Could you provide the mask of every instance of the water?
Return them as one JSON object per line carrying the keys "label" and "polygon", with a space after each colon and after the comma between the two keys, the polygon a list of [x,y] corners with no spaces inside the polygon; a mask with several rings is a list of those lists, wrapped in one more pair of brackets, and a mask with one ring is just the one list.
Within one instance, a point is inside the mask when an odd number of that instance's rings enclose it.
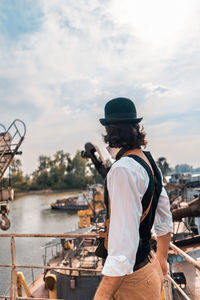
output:
{"label": "water", "polygon": [[[10,212],[9,216],[11,221],[11,228],[7,231],[5,233],[62,233],[73,230],[77,228],[79,219],[76,214],[68,214],[68,212],[51,210],[50,204],[58,199],[64,198],[76,194],[72,192],[63,192],[59,193],[55,193],[34,195],[25,195],[17,198],[12,202],[10,204]],[[42,247],[45,243],[51,240],[51,238],[16,238],[16,256],[17,264],[26,265],[43,265],[43,257],[44,251]],[[10,238],[0,238],[0,264],[11,264],[10,243]],[[10,283],[10,269],[0,268],[0,294],[4,294]],[[29,284],[32,280],[31,269],[22,269],[23,272]],[[40,270],[34,270],[34,278],[42,271]],[[1,233],[4,233],[2,230]]]}

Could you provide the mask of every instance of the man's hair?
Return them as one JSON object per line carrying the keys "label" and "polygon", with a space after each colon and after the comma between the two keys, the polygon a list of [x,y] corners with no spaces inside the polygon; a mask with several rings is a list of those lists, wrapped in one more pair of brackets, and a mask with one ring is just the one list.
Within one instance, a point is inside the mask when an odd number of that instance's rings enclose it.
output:
{"label": "man's hair", "polygon": [[143,126],[141,129],[139,124],[113,124],[106,127],[107,134],[104,137],[104,142],[109,144],[110,147],[119,148],[130,149],[139,148],[142,146],[144,146],[148,143],[145,139],[146,134],[143,130]]}

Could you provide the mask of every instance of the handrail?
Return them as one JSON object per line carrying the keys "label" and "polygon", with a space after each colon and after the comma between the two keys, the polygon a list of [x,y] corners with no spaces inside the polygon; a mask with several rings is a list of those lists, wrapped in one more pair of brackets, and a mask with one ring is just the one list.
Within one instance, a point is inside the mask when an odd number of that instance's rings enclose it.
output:
{"label": "handrail", "polygon": [[171,242],[170,243],[170,248],[171,248],[177,253],[181,256],[188,262],[191,264],[200,271],[200,263],[194,259],[189,255],[183,251]]}
{"label": "handrail", "polygon": [[186,300],[191,300],[186,294],[183,290],[184,289],[181,289],[177,283],[173,280],[171,276],[167,275],[167,277],[173,284],[173,285],[177,286],[176,287],[182,295]]}
{"label": "handrail", "polygon": [[[0,295],[0,298],[15,300],[21,299],[22,300],[28,300],[33,298],[28,297],[18,297],[16,287],[16,272],[17,268],[31,269],[58,270],[64,270],[71,271],[75,270],[80,271],[93,272],[95,271],[91,269],[79,268],[75,268],[63,266],[51,266],[17,265],[16,263],[15,240],[15,238],[31,238],[29,237],[38,238],[42,238],[46,237],[47,238],[51,237],[56,238],[81,238],[86,239],[88,238],[92,239],[97,237],[100,235],[93,233],[95,234],[42,234],[34,233],[30,234],[26,233],[27,234],[19,233],[0,233],[0,237],[6,237],[10,238],[11,242],[11,256],[12,264],[0,264],[0,268],[11,268],[11,277],[10,296]],[[172,243],[170,243],[170,248],[174,250],[175,253],[177,253],[199,270],[200,270],[200,264],[194,259],[179,248]],[[167,278],[172,284],[176,286],[176,287],[186,300],[190,299],[186,294],[168,274]],[[39,300],[42,298],[34,298],[35,300]]]}
{"label": "handrail", "polygon": [[[182,257],[189,263],[193,265],[194,267],[200,271],[200,263],[189,255],[182,250],[171,242],[170,243],[170,248],[174,250],[174,252],[181,256]],[[186,300],[190,300],[190,299],[186,294],[179,286],[174,280],[171,276],[168,275],[167,277],[171,282],[172,284],[176,286],[176,287],[182,295]]]}
{"label": "handrail", "polygon": [[[25,123],[21,120],[19,119],[15,119],[8,128],[7,131],[8,132],[10,131],[13,126],[14,126],[16,130],[16,134],[15,135],[17,134],[21,137],[19,138],[24,138],[24,137],[26,133],[26,127]],[[21,124],[23,131],[20,131],[17,125],[16,125],[17,123]]]}
{"label": "handrail", "polygon": [[[32,266],[24,265],[15,265],[16,268],[30,269],[35,268],[33,269],[38,269],[51,270],[49,269],[55,270],[59,270],[74,271],[72,270],[80,271],[93,272],[97,272],[96,270],[83,268],[75,267],[77,268],[70,267],[58,266],[52,267],[54,266],[40,266],[30,265]],[[12,268],[12,265],[4,264],[0,264],[0,268]]]}
{"label": "handrail", "polygon": [[0,127],[2,127],[5,133],[6,130],[6,127],[2,124],[0,122]]}
{"label": "handrail", "polygon": [[39,238],[43,238],[43,237],[47,238],[51,237],[56,238],[90,238],[94,238],[99,237],[99,234],[67,234],[69,233],[63,234],[42,234],[34,233],[30,234],[16,233],[18,234],[10,233],[0,233],[0,237],[8,237],[27,238],[25,237],[30,238],[30,237]]}
{"label": "handrail", "polygon": [[[59,238],[95,238],[100,235],[96,234],[33,234],[23,234],[7,233],[3,233],[5,234],[0,233],[0,237],[9,237],[11,241],[11,259],[12,263],[10,264],[2,264],[1,263],[0,268],[11,268],[11,280],[10,291],[10,295],[8,298],[5,294],[4,296],[0,295],[0,299],[2,298],[6,299],[7,298],[13,300],[21,299],[23,300],[27,299],[28,300],[33,298],[26,297],[18,297],[17,292],[17,271],[16,273],[17,268],[21,268],[30,269],[34,268],[37,269],[54,270],[58,269],[63,270],[73,270],[89,272],[97,272],[95,271],[90,269],[80,268],[71,268],[63,266],[58,266],[54,267],[48,266],[39,266],[17,265],[16,262],[15,240],[15,238],[31,238],[29,237],[38,238],[45,238],[43,237],[50,238],[48,237]],[[42,298],[34,298],[35,300],[39,300]]]}

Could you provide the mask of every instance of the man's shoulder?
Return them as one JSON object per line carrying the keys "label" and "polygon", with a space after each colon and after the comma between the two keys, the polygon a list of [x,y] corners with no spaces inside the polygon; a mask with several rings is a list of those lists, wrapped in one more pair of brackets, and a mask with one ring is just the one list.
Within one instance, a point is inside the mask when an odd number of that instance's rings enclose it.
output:
{"label": "man's shoulder", "polygon": [[120,168],[125,169],[129,169],[133,170],[137,168],[141,168],[141,166],[137,161],[130,157],[124,156],[126,157],[123,157],[116,161],[112,166],[110,170],[110,171],[114,171],[116,169]]}
{"label": "man's shoulder", "polygon": [[139,181],[143,182],[144,181],[148,183],[149,177],[147,172],[143,166],[134,159],[130,157],[122,157],[117,161],[113,164],[109,172],[108,171],[107,181],[108,183],[112,181],[113,179],[116,180],[120,182],[126,178],[127,179],[128,178],[134,181]]}

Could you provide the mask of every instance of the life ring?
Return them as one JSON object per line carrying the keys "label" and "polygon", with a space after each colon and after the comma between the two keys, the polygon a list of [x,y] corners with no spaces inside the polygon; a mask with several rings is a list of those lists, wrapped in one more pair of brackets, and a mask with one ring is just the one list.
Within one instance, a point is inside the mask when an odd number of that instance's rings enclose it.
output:
{"label": "life ring", "polygon": [[2,220],[0,220],[0,228],[3,230],[8,230],[10,227],[11,223],[9,219],[6,215],[2,215]]}

